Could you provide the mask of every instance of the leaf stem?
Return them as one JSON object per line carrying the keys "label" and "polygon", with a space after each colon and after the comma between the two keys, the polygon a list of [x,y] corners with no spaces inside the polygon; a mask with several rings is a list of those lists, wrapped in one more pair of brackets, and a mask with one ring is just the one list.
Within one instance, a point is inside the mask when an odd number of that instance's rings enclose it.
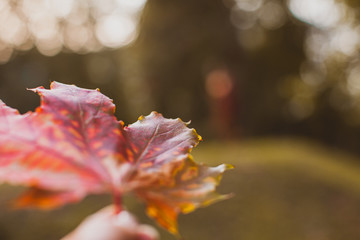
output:
{"label": "leaf stem", "polygon": [[113,199],[115,207],[115,214],[116,214],[120,213],[123,209],[122,204],[122,195],[118,190],[114,188],[113,191]]}

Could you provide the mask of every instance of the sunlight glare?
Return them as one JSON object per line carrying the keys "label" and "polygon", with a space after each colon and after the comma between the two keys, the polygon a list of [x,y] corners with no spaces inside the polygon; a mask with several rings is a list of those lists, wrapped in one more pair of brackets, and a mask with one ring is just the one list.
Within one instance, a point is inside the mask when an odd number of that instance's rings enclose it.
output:
{"label": "sunlight glare", "polygon": [[144,6],[146,2],[146,0],[130,0],[132,1],[126,0],[116,0],[116,2],[120,8],[121,10],[122,8],[129,12],[136,12],[141,11]]}
{"label": "sunlight glare", "polygon": [[333,26],[337,24],[342,17],[343,12],[342,5],[338,4],[333,0],[289,0],[288,5],[290,10],[293,14],[296,17],[300,20],[308,23],[320,28],[328,28]]}
{"label": "sunlight glare", "polygon": [[0,43],[5,46],[2,51],[1,63],[7,62],[14,50],[28,50],[35,45],[40,53],[49,56],[57,55],[64,46],[69,50],[82,53],[99,51],[105,47],[112,48],[118,48],[129,44],[137,38],[137,27],[140,14],[147,0],[91,0],[87,1],[65,0],[18,0],[15,5],[13,0],[0,0]]}
{"label": "sunlight glare", "polygon": [[123,46],[128,44],[134,40],[136,36],[136,23],[129,18],[121,16],[115,15],[112,15],[103,17],[99,20],[96,26],[96,35],[100,42],[104,45],[108,47],[114,48]]}
{"label": "sunlight glare", "polygon": [[67,17],[71,12],[73,8],[74,2],[74,0],[46,0],[46,2],[50,11],[52,11],[53,14],[58,17],[63,18]]}

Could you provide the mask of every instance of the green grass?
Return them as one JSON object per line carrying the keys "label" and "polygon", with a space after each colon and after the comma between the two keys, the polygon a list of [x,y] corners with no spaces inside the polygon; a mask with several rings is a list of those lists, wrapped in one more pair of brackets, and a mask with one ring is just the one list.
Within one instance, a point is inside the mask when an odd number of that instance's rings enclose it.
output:
{"label": "green grass", "polygon": [[[240,142],[220,142],[201,143],[193,153],[195,160],[212,165],[223,163],[231,163],[236,167],[225,174],[219,191],[223,193],[236,193],[233,198],[196,211],[190,214],[179,216],[180,231],[186,240],[338,240],[360,240],[360,159],[354,157],[335,150],[326,148],[315,143],[302,140],[268,138],[270,139],[257,139]],[[19,193],[19,189],[4,185],[0,190],[0,240],[45,240],[58,239],[73,228],[87,215],[108,204],[111,199],[107,196],[93,196],[88,198],[80,204],[70,205],[54,211],[46,212],[31,210],[12,211],[7,207],[9,200]],[[130,210],[138,216],[142,222],[153,223],[144,215],[142,206],[131,198],[127,198],[126,203]],[[161,240],[171,240],[176,239],[161,229]]]}

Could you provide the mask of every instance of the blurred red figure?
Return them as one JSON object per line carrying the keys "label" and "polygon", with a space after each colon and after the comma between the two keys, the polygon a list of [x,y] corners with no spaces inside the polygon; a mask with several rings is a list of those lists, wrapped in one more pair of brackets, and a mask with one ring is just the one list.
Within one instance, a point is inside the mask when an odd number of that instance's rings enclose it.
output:
{"label": "blurred red figure", "polygon": [[233,130],[235,115],[235,100],[234,85],[234,81],[227,68],[217,68],[209,72],[206,76],[206,80],[205,85],[207,94],[210,96],[210,112],[211,126],[214,130],[217,137],[223,138],[227,138],[231,137],[235,135],[234,128]]}

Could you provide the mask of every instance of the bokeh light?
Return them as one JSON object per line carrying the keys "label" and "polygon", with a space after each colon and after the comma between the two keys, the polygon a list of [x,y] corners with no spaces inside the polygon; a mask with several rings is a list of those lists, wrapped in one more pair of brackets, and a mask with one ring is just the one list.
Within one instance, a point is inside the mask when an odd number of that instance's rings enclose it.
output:
{"label": "bokeh light", "polygon": [[289,0],[289,8],[292,13],[299,19],[303,21],[318,27],[323,28],[329,28],[335,25],[340,21],[343,16],[343,10],[341,6],[333,0]]}
{"label": "bokeh light", "polygon": [[264,28],[272,30],[275,29],[279,28],[285,24],[286,20],[286,15],[285,10],[284,10],[282,5],[276,2],[267,2],[261,9],[259,13],[259,19],[260,23]]}
{"label": "bokeh light", "polygon": [[236,6],[240,9],[241,9],[245,11],[255,11],[259,9],[263,3],[263,0],[236,0]]}
{"label": "bokeh light", "polygon": [[129,44],[136,39],[137,33],[137,24],[139,19],[139,15],[147,0],[135,0],[131,1],[119,0],[93,0],[89,1],[85,0],[22,0],[18,1],[2,0],[0,3],[0,46],[1,56],[0,62],[5,63],[9,60],[14,50],[28,50],[35,46],[41,54],[48,56],[53,56],[64,50],[80,53],[95,52],[105,48],[117,48],[125,46]]}
{"label": "bokeh light", "polygon": [[96,26],[96,34],[97,38],[103,45],[114,48],[126,45],[133,41],[135,38],[136,27],[136,23],[131,19],[122,16],[116,15],[111,15],[107,16],[101,17]]}

